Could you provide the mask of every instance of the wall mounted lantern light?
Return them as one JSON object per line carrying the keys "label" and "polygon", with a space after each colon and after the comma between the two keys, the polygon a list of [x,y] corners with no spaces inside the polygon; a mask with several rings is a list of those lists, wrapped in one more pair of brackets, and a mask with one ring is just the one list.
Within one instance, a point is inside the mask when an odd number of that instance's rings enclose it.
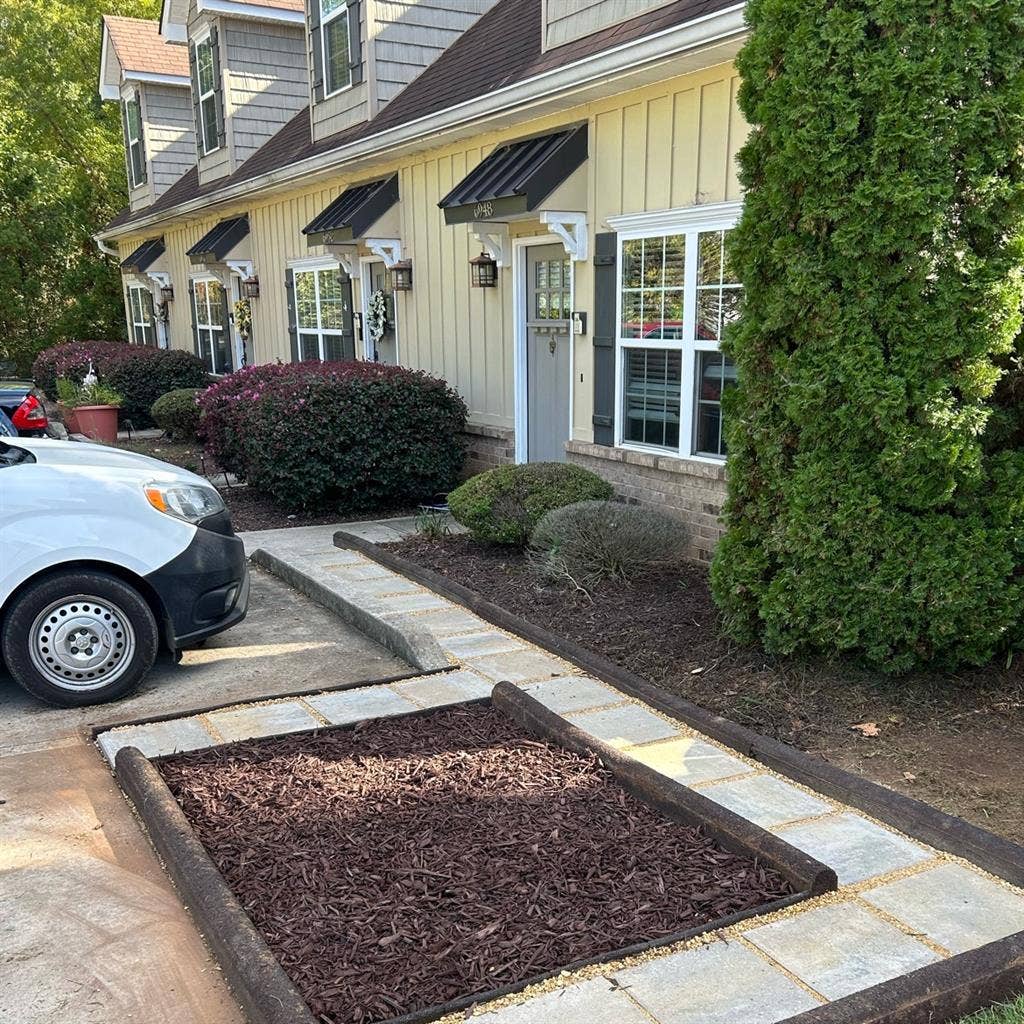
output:
{"label": "wall mounted lantern light", "polygon": [[392,288],[396,291],[411,291],[413,278],[412,271],[412,264],[410,260],[402,260],[394,263],[390,269]]}
{"label": "wall mounted lantern light", "polygon": [[496,286],[497,280],[497,262],[484,251],[479,256],[470,260],[471,278],[472,287],[485,288],[492,288]]}
{"label": "wall mounted lantern light", "polygon": [[161,302],[165,305],[173,301],[174,299],[174,289],[172,285],[168,283],[161,286],[160,291],[160,296]]}
{"label": "wall mounted lantern light", "polygon": [[259,297],[260,293],[260,288],[258,276],[252,276],[244,279],[241,283],[241,289],[243,298],[248,299],[254,299]]}

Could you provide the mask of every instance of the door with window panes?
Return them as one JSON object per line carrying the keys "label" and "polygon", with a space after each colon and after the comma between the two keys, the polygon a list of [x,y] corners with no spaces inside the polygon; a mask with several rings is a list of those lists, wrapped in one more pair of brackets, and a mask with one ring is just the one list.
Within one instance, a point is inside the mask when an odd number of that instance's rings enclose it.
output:
{"label": "door with window panes", "polygon": [[355,358],[351,279],[338,267],[294,271],[295,306],[299,361],[321,360],[326,361],[351,360]]}
{"label": "door with window panes", "polygon": [[[366,344],[366,358],[389,365],[396,365],[398,361],[398,346],[395,301],[395,294],[391,287],[391,276],[383,262],[374,262],[365,265],[363,280],[365,284],[364,290],[363,328]],[[385,314],[383,333],[377,338],[373,338],[371,305],[376,301],[377,295],[382,298]]]}
{"label": "door with window panes", "polygon": [[220,282],[212,277],[193,281],[192,285],[193,299],[193,320],[197,352],[210,374],[227,374],[234,369],[233,349],[227,293]]}
{"label": "door with window panes", "polygon": [[621,238],[619,351],[620,355],[620,440],[625,446],[655,449],[677,455],[721,459],[726,455],[722,415],[722,396],[736,381],[735,365],[719,352],[723,332],[739,315],[742,289],[728,258],[729,229],[715,227]]}
{"label": "door with window panes", "polygon": [[569,379],[570,370],[571,263],[562,244],[531,246],[526,251],[526,304],[527,452],[529,461],[565,461],[565,446],[570,434]]}

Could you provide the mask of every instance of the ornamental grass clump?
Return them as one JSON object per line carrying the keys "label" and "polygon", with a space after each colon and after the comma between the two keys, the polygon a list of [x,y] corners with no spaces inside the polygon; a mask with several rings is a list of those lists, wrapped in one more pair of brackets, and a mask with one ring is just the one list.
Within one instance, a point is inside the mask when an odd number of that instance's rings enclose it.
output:
{"label": "ornamental grass clump", "polygon": [[479,541],[524,547],[540,519],[551,510],[585,500],[608,500],[614,494],[611,485],[594,473],[575,465],[560,463],[531,463],[500,466],[472,477],[449,495],[449,506],[452,516]]}
{"label": "ornamental grass clump", "polygon": [[254,366],[223,378],[199,395],[200,433],[211,455],[221,467],[238,475],[286,509],[333,508],[350,512],[408,505],[448,490],[456,483],[463,464],[466,409],[460,397],[442,381],[404,368],[364,362],[307,363]]}
{"label": "ornamental grass clump", "polygon": [[746,291],[743,316],[724,347],[738,366],[738,387],[724,401],[730,466],[726,532],[713,564],[713,590],[731,635],[777,652],[847,656],[894,673],[918,667],[980,664],[1020,639],[1024,588],[1024,453],[994,390],[1010,361],[1021,324],[1024,194],[1024,7],[992,0],[835,2],[820,0],[751,0],[746,9],[751,35],[738,59],[741,107],[752,128],[739,160],[746,205],[731,250]]}
{"label": "ornamental grass clump", "polygon": [[680,564],[685,556],[688,536],[682,523],[654,510],[612,501],[584,501],[548,512],[540,519],[530,539],[529,554],[531,563],[539,573],[551,579],[571,581],[577,585],[586,586],[608,579],[630,581]]}

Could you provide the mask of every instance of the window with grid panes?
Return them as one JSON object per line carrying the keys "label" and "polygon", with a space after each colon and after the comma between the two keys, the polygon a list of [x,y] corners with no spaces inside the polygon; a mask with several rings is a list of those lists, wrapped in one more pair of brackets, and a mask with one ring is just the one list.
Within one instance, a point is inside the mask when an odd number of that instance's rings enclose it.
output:
{"label": "window with grid panes", "polygon": [[317,360],[334,361],[343,359],[344,302],[346,298],[338,267],[294,272],[297,329],[300,361]]}

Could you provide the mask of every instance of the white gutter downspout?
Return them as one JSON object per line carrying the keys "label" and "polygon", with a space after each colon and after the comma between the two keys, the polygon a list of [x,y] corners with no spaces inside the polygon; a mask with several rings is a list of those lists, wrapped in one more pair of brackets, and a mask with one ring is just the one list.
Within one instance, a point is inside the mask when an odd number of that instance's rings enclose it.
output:
{"label": "white gutter downspout", "polygon": [[93,239],[100,251],[104,254],[120,260],[120,253],[118,249],[112,247],[99,235],[94,235]]}

